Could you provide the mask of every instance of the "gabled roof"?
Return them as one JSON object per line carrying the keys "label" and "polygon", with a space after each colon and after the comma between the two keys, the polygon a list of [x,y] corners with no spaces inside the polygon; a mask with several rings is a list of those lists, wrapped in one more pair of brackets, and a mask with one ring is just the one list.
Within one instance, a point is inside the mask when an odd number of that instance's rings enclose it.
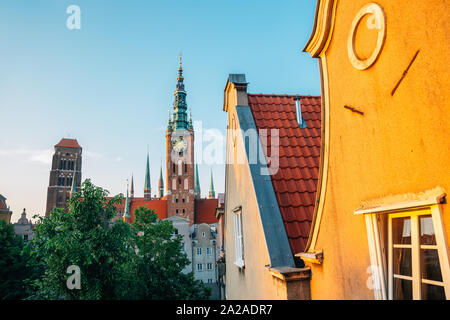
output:
{"label": "gabled roof", "polygon": [[218,221],[215,215],[215,211],[218,206],[218,199],[195,199],[195,219],[194,223],[197,224],[205,223],[208,224],[217,223]]}
{"label": "gabled roof", "polygon": [[54,147],[63,147],[68,148],[81,149],[81,147],[78,143],[76,139],[68,139],[64,138]]}
{"label": "gabled roof", "polygon": [[[321,98],[310,96],[276,95],[248,94],[248,101],[254,120],[257,129],[279,129],[279,168],[276,174],[272,175],[271,179],[286,231],[291,250],[294,255],[303,251],[308,240],[313,216],[319,169],[321,136]],[[299,98],[302,110],[302,117],[306,122],[306,128],[300,128],[297,122],[295,102],[294,98]],[[266,153],[270,148],[270,139],[268,139],[268,146],[263,148]]]}

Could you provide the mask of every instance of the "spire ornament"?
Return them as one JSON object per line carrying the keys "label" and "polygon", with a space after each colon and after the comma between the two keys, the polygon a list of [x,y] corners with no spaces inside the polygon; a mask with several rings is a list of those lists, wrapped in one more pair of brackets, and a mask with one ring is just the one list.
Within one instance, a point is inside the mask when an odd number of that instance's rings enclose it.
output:
{"label": "spire ornament", "polygon": [[145,176],[144,193],[144,198],[147,200],[151,200],[151,188],[150,171],[149,156],[149,152],[147,152],[147,157],[146,172]]}
{"label": "spire ornament", "polygon": [[210,186],[209,195],[209,199],[214,199],[215,197],[215,193],[213,179],[212,168],[211,170],[211,177]]}
{"label": "spire ornament", "polygon": [[184,82],[182,63],[182,56],[180,53],[179,59],[180,57],[179,65],[177,81],[176,89],[174,93],[175,99],[173,106],[174,111],[172,115],[172,119],[169,118],[169,129],[175,130],[180,129],[188,129],[189,125],[187,113],[186,94]]}

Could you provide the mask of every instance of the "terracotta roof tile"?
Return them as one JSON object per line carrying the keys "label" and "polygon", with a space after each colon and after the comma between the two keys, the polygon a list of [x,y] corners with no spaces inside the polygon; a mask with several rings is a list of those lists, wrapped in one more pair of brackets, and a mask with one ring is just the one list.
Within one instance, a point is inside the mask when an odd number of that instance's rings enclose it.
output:
{"label": "terracotta roof tile", "polygon": [[[279,170],[275,175],[271,176],[272,182],[293,255],[303,251],[306,245],[310,231],[317,187],[320,157],[321,131],[321,97],[308,96],[275,95],[248,94],[249,103],[257,129],[267,129],[270,136],[270,129],[279,129],[280,141],[279,158]],[[296,120],[295,97],[299,97],[302,109],[302,117],[307,124],[307,128],[300,128]],[[267,145],[269,151],[271,142],[269,137]]]}
{"label": "terracotta roof tile", "polygon": [[63,147],[70,148],[81,149],[81,147],[78,143],[76,139],[67,139],[63,138],[55,147]]}
{"label": "terracotta roof tile", "polygon": [[[134,221],[135,217],[134,212],[138,207],[143,206],[149,209],[153,209],[156,213],[159,219],[163,219],[167,218],[167,199],[161,199],[147,200],[142,197],[135,197],[133,198],[129,198],[130,202],[130,209],[131,221]],[[124,212],[125,198],[122,203],[123,204],[116,205],[117,210]],[[112,198],[107,198],[110,199]]]}
{"label": "terracotta roof tile", "polygon": [[206,223],[208,224],[217,223],[218,221],[215,215],[215,211],[219,204],[217,199],[195,199],[195,210],[196,214],[195,219],[195,224]]}

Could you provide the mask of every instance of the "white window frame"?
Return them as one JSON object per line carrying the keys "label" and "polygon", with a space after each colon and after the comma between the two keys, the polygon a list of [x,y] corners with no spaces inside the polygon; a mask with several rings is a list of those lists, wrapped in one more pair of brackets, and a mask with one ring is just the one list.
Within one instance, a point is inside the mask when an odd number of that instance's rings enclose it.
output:
{"label": "white window frame", "polygon": [[203,271],[203,264],[199,263],[198,265],[197,263],[197,271]]}
{"label": "white window frame", "polygon": [[[212,263],[207,263],[206,271],[207,270],[213,270],[213,266]],[[209,268],[209,264],[211,267],[212,268]]]}
{"label": "white window frame", "polygon": [[[365,215],[370,257],[372,270],[368,270],[372,275],[374,293],[375,299],[380,300],[392,299],[393,295],[392,248],[391,244],[392,234],[391,224],[392,218],[403,216],[431,215],[436,239],[436,248],[438,253],[446,299],[450,299],[450,266],[448,242],[444,229],[442,214],[441,200],[446,194],[442,194],[430,199],[420,200],[381,206],[368,209],[357,209],[354,214],[361,214]],[[388,215],[388,248],[384,248],[384,244],[380,235],[379,214]],[[420,299],[421,295],[420,288],[421,279],[420,272],[413,272],[413,283],[415,280],[416,285],[413,284],[413,299]],[[412,259],[412,265],[421,266],[416,253]],[[413,250],[420,250],[417,237],[416,244],[412,242]],[[425,280],[424,283],[436,284],[436,283]],[[411,228],[416,227],[411,224]]]}
{"label": "white window frame", "polygon": [[[439,221],[436,221],[436,214],[434,214],[430,208],[407,211],[398,213],[393,213],[389,215],[388,230],[388,244],[389,248],[388,261],[388,296],[389,300],[393,300],[393,282],[394,278],[406,279],[412,281],[412,295],[414,300],[421,300],[421,287],[422,283],[444,287],[446,293],[446,298],[450,299],[447,288],[449,285],[449,274],[445,275],[442,265],[445,260],[444,254],[442,249],[443,245],[442,240],[442,234],[438,236]],[[443,280],[442,282],[422,279],[421,277],[420,262],[420,250],[425,248],[437,250],[438,252],[441,269],[441,273]],[[411,248],[412,272],[412,276],[394,275],[393,270],[393,249],[402,247]],[[402,217],[406,217],[410,218],[411,224],[411,245],[396,245],[392,243],[392,219],[400,218]],[[431,215],[433,222],[433,226],[436,239],[436,245],[420,245],[419,216]],[[441,229],[439,233],[443,233]]]}
{"label": "white window frame", "polygon": [[201,247],[197,247],[196,250],[196,254],[198,255],[202,255],[202,248]]}
{"label": "white window frame", "polygon": [[207,247],[206,250],[207,255],[212,255],[212,248],[211,247]]}
{"label": "white window frame", "polygon": [[234,264],[240,268],[242,268],[245,266],[244,259],[244,245],[243,241],[242,222],[242,207],[237,207],[237,208],[233,210],[234,214],[234,224],[235,228],[234,233],[235,239],[235,260]]}

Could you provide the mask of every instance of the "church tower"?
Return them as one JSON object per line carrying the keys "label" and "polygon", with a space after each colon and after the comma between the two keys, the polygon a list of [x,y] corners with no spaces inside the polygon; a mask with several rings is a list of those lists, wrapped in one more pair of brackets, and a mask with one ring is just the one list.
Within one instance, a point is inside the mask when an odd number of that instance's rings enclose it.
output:
{"label": "church tower", "polygon": [[186,98],[181,57],[180,58],[176,89],[174,93],[175,99],[173,106],[173,114],[172,119],[169,114],[169,124],[166,132],[167,172],[167,212],[168,216],[178,216],[189,219],[191,225],[194,223],[194,205],[195,201],[194,186],[194,132],[191,118],[188,121]]}
{"label": "church tower", "polygon": [[66,204],[72,194],[78,192],[81,186],[82,150],[76,139],[63,139],[54,147],[55,151],[53,156],[48,189],[47,196],[46,217],[56,207],[66,209]]}

